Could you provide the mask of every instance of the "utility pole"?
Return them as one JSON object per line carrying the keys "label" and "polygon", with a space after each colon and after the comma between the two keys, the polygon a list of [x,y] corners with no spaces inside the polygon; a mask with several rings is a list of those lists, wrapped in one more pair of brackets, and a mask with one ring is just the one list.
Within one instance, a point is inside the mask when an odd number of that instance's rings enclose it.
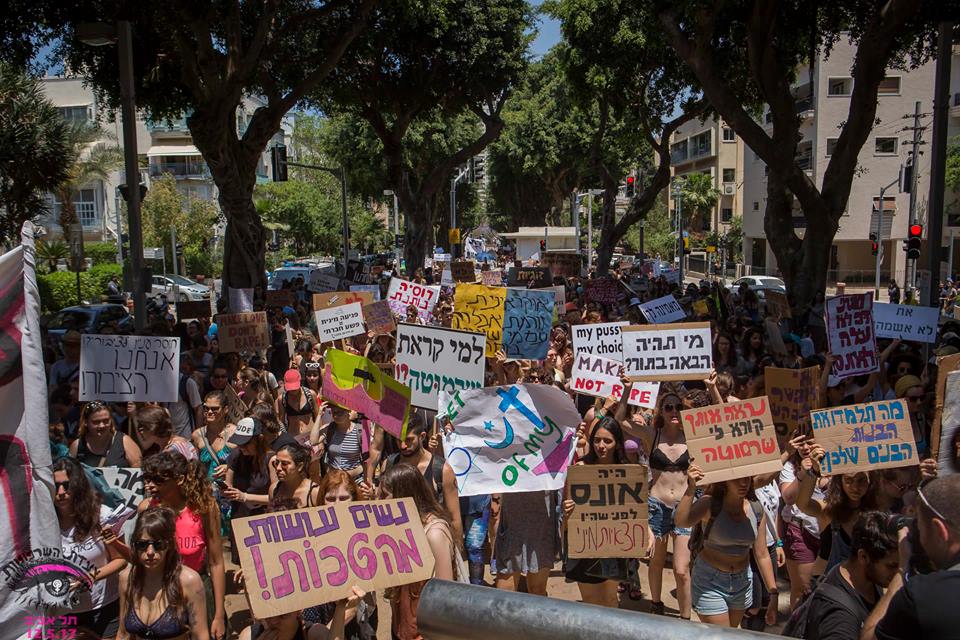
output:
{"label": "utility pole", "polygon": [[676,203],[676,210],[677,214],[676,218],[677,230],[677,253],[679,256],[679,285],[682,293],[684,289],[683,269],[684,253],[682,214],[682,193],[679,181],[675,185],[673,191],[674,199]]}
{"label": "utility pole", "polygon": [[179,274],[176,245],[177,245],[176,238],[176,230],[175,226],[171,226],[170,230],[171,236],[171,244],[172,266],[174,275],[179,275]]}
{"label": "utility pole", "polygon": [[[455,177],[451,179],[450,194],[450,231],[457,229],[456,212],[456,187],[459,182],[469,175],[469,166],[459,171]],[[456,246],[453,242],[449,242],[451,259],[455,259],[459,257]],[[448,241],[449,239],[451,234],[448,234]]]}
{"label": "utility pole", "polygon": [[885,209],[884,195],[886,191],[899,183],[900,179],[898,175],[898,178],[880,189],[879,201],[878,226],[876,235],[878,247],[877,254],[875,260],[875,286],[874,299],[878,301],[880,290],[881,264],[884,252],[884,248],[882,232]]}
{"label": "utility pole", "polygon": [[[908,228],[917,222],[916,212],[917,190],[918,185],[920,146],[926,143],[921,140],[925,127],[920,126],[920,119],[930,114],[921,113],[921,101],[915,101],[915,113],[905,115],[904,119],[913,118],[913,125],[904,129],[908,131],[912,130],[913,134],[912,141],[908,143],[911,147],[908,159],[910,171],[906,178],[906,184],[901,185],[901,191],[907,189],[909,193]],[[905,272],[904,293],[916,287],[916,261],[908,259]]]}

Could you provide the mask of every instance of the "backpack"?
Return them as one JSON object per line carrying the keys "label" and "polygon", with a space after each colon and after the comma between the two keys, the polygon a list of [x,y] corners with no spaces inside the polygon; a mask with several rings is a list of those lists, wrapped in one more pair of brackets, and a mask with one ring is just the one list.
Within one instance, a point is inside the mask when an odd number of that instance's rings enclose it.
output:
{"label": "backpack", "polygon": [[[711,499],[709,520],[704,526],[702,521],[697,523],[693,528],[688,544],[690,552],[690,566],[692,566],[697,556],[704,546],[704,542],[708,539],[715,519],[719,515],[722,508],[722,501]],[[750,505],[759,529],[763,512],[762,505],[756,500],[749,500]]]}
{"label": "backpack", "polygon": [[818,598],[827,600],[839,605],[855,616],[861,617],[863,612],[862,606],[849,595],[846,590],[825,582],[822,578],[813,591],[807,594],[802,598],[786,623],[782,632],[782,636],[796,638],[806,638],[814,600]]}

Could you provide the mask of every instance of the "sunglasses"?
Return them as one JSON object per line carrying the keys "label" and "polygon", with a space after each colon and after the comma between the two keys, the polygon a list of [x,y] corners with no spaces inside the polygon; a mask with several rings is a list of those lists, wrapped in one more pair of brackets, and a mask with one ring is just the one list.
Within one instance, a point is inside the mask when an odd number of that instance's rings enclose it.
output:
{"label": "sunglasses", "polygon": [[62,482],[55,482],[55,493],[58,492],[61,488],[65,491],[69,492],[71,487],[70,481],[64,481]]}
{"label": "sunglasses", "polygon": [[207,412],[212,412],[214,413],[219,411],[222,407],[218,406],[214,406],[204,405],[203,407],[206,413]]}
{"label": "sunglasses", "polygon": [[680,405],[676,404],[665,404],[661,407],[663,411],[668,412],[679,411],[680,409]]}
{"label": "sunglasses", "polygon": [[158,552],[162,552],[166,550],[168,545],[167,541],[163,540],[139,540],[134,542],[135,550],[139,553],[143,553],[151,546],[153,546],[154,550]]}
{"label": "sunglasses", "polygon": [[145,483],[151,483],[157,485],[163,484],[172,478],[162,476],[148,475],[143,475],[141,480]]}

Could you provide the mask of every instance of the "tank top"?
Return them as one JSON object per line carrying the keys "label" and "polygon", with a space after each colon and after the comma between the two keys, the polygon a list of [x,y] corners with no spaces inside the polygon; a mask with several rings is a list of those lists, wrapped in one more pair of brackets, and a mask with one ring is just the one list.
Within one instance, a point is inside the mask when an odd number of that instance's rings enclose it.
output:
{"label": "tank top", "polygon": [[[203,573],[206,559],[206,544],[204,524],[202,518],[187,505],[178,515],[175,524],[175,532],[178,549],[180,553],[183,565],[187,566],[199,573]],[[153,499],[150,506],[159,506],[159,501]]]}
{"label": "tank top", "polygon": [[744,520],[734,520],[726,511],[722,510],[714,517],[710,530],[703,543],[704,547],[732,556],[744,556],[748,555],[756,540],[758,531],[758,518],[752,506]]}
{"label": "tank top", "polygon": [[114,435],[106,452],[101,455],[90,450],[84,437],[78,440],[77,459],[81,462],[89,466],[96,467],[130,467],[123,445],[123,440],[124,434],[119,431],[115,431]]}

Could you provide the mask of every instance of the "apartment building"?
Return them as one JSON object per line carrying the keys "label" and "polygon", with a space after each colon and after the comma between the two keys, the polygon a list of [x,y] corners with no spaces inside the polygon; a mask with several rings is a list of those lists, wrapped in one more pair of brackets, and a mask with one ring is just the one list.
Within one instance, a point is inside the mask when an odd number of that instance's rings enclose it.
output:
{"label": "apartment building", "polygon": [[[930,62],[914,70],[889,69],[878,91],[877,121],[858,157],[859,166],[853,182],[846,210],[841,218],[829,259],[828,278],[829,282],[870,283],[874,282],[875,258],[871,251],[870,234],[880,232],[883,255],[881,266],[882,279],[894,278],[903,285],[906,262],[901,242],[907,237],[910,197],[895,184],[884,192],[882,204],[880,200],[881,189],[897,180],[910,152],[912,118],[917,100],[921,103],[921,126],[927,127],[916,168],[916,212],[918,220],[926,226],[930,161],[929,146],[935,62]],[[797,162],[817,185],[821,184],[842,124],[847,118],[853,86],[851,71],[855,49],[842,38],[834,46],[828,58],[821,55],[811,69],[799,68],[794,88],[801,125]],[[764,230],[763,219],[766,203],[767,167],[749,147],[745,153],[744,180],[744,263],[749,273],[776,275],[777,265]],[[795,203],[794,226],[796,233],[802,237],[806,223],[799,208]],[[764,113],[763,123],[769,130],[772,126],[769,113]]]}

